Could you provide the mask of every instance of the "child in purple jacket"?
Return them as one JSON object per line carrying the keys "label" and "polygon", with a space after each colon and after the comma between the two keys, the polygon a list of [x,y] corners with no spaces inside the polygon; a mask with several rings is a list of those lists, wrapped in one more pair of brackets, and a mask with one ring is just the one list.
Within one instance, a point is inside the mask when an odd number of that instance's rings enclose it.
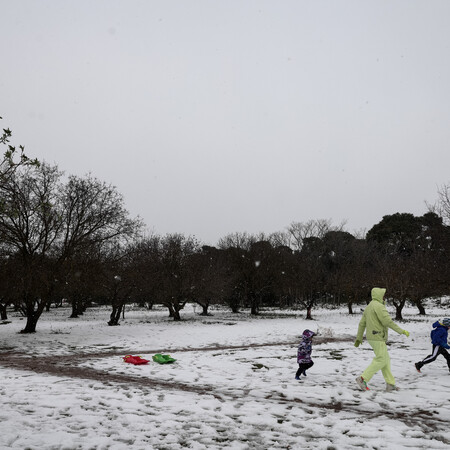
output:
{"label": "child in purple jacket", "polygon": [[312,338],[316,333],[308,329],[303,332],[302,339],[298,347],[297,356],[297,361],[299,365],[295,378],[296,380],[300,380],[300,375],[306,376],[306,370],[315,365],[311,358],[312,348]]}

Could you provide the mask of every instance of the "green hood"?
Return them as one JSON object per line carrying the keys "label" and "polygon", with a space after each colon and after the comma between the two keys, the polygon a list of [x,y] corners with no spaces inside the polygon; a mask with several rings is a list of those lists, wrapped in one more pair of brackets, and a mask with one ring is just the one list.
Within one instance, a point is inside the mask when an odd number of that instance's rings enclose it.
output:
{"label": "green hood", "polygon": [[385,288],[380,288],[374,287],[371,292],[371,299],[379,302],[382,304],[384,304],[384,302],[383,298],[385,294],[386,290]]}
{"label": "green hood", "polygon": [[367,306],[364,311],[363,315],[358,326],[357,339],[362,342],[364,333],[366,330],[366,339],[369,341],[382,341],[386,342],[388,337],[388,328],[390,328],[399,334],[403,334],[403,330],[398,325],[394,323],[385,307],[383,299],[386,289],[384,288],[373,288],[371,292],[372,301]]}

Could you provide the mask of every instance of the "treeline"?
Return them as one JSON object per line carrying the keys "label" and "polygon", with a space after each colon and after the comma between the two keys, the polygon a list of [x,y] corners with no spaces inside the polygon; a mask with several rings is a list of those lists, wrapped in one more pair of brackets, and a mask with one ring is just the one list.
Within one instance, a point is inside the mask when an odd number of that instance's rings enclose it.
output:
{"label": "treeline", "polygon": [[23,332],[34,332],[40,315],[52,305],[59,305],[64,298],[72,307],[71,317],[77,318],[92,302],[111,305],[110,325],[117,325],[125,304],[132,302],[151,308],[154,304],[166,306],[171,317],[180,321],[182,311],[187,302],[200,304],[204,315],[213,304],[227,305],[234,313],[248,307],[254,315],[264,306],[305,308],[307,318],[311,318],[314,307],[320,304],[347,304],[350,315],[354,304],[367,299],[372,286],[385,286],[395,306],[397,319],[401,319],[406,300],[416,305],[420,314],[426,314],[422,302],[426,297],[448,295],[450,282],[450,227],[445,224],[448,187],[442,189],[437,205],[421,217],[405,213],[386,216],[364,236],[356,237],[327,220],[313,220],[303,223],[293,223],[283,231],[267,235],[232,234],[221,239],[216,247],[204,245],[193,237],[180,234],[162,236],[145,234],[144,224],[138,219],[130,218],[121,195],[114,188],[90,176],[64,176],[57,167],[29,160],[22,151],[9,145],[10,131],[4,130],[0,142],[8,146],[0,165],[0,308],[2,319],[6,319],[6,307],[11,304],[27,318]]}

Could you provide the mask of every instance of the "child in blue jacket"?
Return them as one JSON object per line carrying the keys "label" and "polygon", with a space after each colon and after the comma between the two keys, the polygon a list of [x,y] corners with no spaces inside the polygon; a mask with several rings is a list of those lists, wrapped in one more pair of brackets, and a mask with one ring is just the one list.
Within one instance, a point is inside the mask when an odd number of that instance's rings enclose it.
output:
{"label": "child in blue jacket", "polygon": [[311,358],[312,348],[312,339],[315,334],[312,330],[305,329],[302,335],[302,340],[298,347],[297,356],[297,360],[299,367],[296,373],[295,378],[296,380],[300,380],[300,374],[306,376],[306,370],[312,367],[314,363]]}
{"label": "child in blue jacket", "polygon": [[447,362],[448,367],[450,372],[450,356],[448,351],[446,350],[450,348],[447,341],[448,337],[448,330],[450,327],[450,318],[445,318],[440,321],[436,321],[433,325],[433,329],[431,333],[432,349],[432,353],[424,358],[423,360],[415,364],[416,369],[420,373],[423,365],[428,364],[436,360],[437,356],[440,354],[444,356]]}

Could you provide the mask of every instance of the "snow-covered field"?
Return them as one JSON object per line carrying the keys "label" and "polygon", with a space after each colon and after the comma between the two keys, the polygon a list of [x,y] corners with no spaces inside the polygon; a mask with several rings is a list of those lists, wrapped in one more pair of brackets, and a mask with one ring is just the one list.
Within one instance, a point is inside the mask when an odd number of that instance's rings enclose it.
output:
{"label": "snow-covered field", "polygon": [[[446,309],[428,309],[426,318],[418,316],[415,308],[405,310],[405,322],[400,325],[411,332],[410,338],[390,332],[390,351],[393,372],[401,391],[386,394],[381,372],[373,378],[368,393],[357,390],[354,380],[370,362],[373,354],[367,342],[357,349],[352,346],[361,312],[350,317],[344,309],[314,311],[314,321],[305,321],[303,311],[266,312],[256,319],[245,312],[235,315],[223,310],[213,310],[210,317],[197,316],[190,305],[182,313],[183,321],[178,323],[168,319],[166,310],[128,310],[120,327],[108,327],[109,308],[92,308],[81,319],[68,319],[69,309],[55,309],[43,315],[34,335],[17,334],[24,326],[24,319],[10,312],[9,323],[0,325],[0,380],[0,449],[226,449],[420,449],[448,449],[450,444],[450,375],[443,357],[416,373],[413,363],[429,354],[431,322],[450,314]],[[313,347],[314,366],[300,382],[294,380],[296,368],[296,348],[302,332],[306,327],[321,333]],[[168,353],[178,361],[171,365],[160,365],[152,361],[148,365],[134,366],[123,361],[122,357],[128,354],[139,355],[147,359],[157,352]]]}

